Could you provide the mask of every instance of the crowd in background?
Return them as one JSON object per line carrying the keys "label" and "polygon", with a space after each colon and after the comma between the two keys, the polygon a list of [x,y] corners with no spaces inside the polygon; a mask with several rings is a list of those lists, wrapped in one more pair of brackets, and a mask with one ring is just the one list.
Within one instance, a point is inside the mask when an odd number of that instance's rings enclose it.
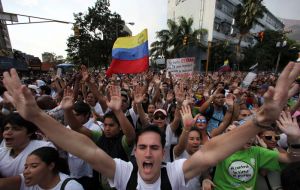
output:
{"label": "crowd in background", "polygon": [[[164,163],[171,162],[176,160],[189,158],[211,140],[224,134],[232,132],[254,117],[259,112],[266,100],[264,95],[270,87],[276,85],[278,76],[268,73],[257,73],[256,77],[247,88],[240,86],[247,73],[239,72],[217,72],[205,74],[195,73],[189,78],[176,78],[166,71],[156,72],[150,71],[139,74],[116,74],[109,78],[105,77],[105,73],[101,71],[97,72],[89,69],[82,65],[79,70],[58,77],[46,74],[38,76],[22,77],[21,81],[31,92],[39,108],[70,130],[83,134],[111,157],[138,164],[135,157],[136,134],[148,127],[156,126],[164,135]],[[3,94],[7,87],[1,84],[0,88],[1,98],[1,125],[2,141],[0,151],[0,187],[11,187],[13,182],[17,189],[84,189],[115,189],[111,187],[113,183],[91,166],[88,161],[68,152],[63,149],[34,124],[26,120],[16,110],[22,109],[15,105]],[[280,129],[293,128],[296,138],[300,140],[300,131],[298,122],[300,122],[300,99],[297,93],[292,95],[284,106],[277,121],[265,127],[255,138],[251,138],[240,150],[236,151],[228,157],[217,162],[214,167],[209,167],[199,175],[190,179],[186,185],[186,189],[256,189],[260,190],[291,189],[300,189],[299,181],[295,180],[299,175],[300,158],[296,150],[300,148],[300,143],[292,144],[295,151],[290,151],[289,135]],[[152,163],[144,163],[145,170],[152,168]],[[234,144],[236,140],[232,139],[223,144]],[[163,179],[163,172],[161,172],[162,181],[168,181]],[[72,143],[65,139],[66,144]]]}

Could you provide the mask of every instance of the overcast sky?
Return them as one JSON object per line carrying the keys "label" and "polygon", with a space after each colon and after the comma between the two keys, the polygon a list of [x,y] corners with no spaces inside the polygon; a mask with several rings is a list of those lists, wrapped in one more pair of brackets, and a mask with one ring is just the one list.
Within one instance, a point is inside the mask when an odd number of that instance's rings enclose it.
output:
{"label": "overcast sky", "polygon": [[[53,52],[57,55],[67,56],[65,50],[67,48],[66,44],[67,38],[74,32],[71,30],[72,25],[56,23],[46,23],[42,24],[33,24],[8,26],[9,33],[13,49],[17,49],[29,54],[40,57],[43,52]],[[134,26],[129,26],[133,33],[135,35],[143,29],[148,27],[149,39],[149,43],[154,42],[155,32],[166,27],[167,13],[167,0],[111,0],[111,10],[120,14],[125,22],[135,22]],[[2,0],[2,4],[5,12],[15,13],[54,19],[73,22],[73,13],[86,12],[88,7],[93,6],[96,0]],[[300,19],[300,13],[299,9],[300,5],[300,0],[264,0],[266,6],[275,16],[292,19]],[[19,21],[25,21],[23,17],[19,17]]]}

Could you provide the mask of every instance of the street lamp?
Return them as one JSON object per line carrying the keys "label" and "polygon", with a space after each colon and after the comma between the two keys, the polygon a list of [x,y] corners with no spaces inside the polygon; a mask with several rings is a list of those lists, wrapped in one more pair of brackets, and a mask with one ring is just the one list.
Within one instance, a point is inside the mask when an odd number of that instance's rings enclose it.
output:
{"label": "street lamp", "polygon": [[287,42],[285,39],[284,41],[280,41],[276,43],[276,47],[279,48],[279,53],[278,54],[276,66],[275,70],[275,74],[276,74],[278,69],[279,63],[281,58],[282,50],[287,44]]}

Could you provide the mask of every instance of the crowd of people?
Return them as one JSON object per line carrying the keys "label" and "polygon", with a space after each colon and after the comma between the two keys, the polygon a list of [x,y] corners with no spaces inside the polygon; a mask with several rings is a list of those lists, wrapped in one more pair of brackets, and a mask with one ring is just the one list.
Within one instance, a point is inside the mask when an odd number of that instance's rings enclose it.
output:
{"label": "crowd of people", "polygon": [[1,106],[0,118],[2,142],[0,146],[0,189],[37,190],[41,189],[60,190],[96,190],[100,189],[139,190],[151,189],[204,190],[255,190],[295,190],[300,189],[299,177],[300,173],[300,108],[299,85],[295,82],[300,73],[300,65],[291,61],[278,77],[269,73],[259,73],[248,87],[241,85],[247,73],[240,72],[217,72],[205,74],[195,73],[189,78],[176,78],[166,71],[158,72],[149,71],[139,74],[120,74],[107,78],[104,73],[90,70],[83,65],[78,70],[60,77],[47,75],[20,77],[15,69],[3,73],[3,79],[0,84]]}

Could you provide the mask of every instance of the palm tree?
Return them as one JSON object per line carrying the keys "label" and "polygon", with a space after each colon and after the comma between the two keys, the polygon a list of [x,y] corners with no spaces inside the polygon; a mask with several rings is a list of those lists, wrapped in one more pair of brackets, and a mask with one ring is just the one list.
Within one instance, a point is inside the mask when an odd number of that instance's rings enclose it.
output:
{"label": "palm tree", "polygon": [[264,13],[267,9],[266,8],[262,3],[263,0],[243,0],[243,5],[239,4],[237,8],[235,14],[235,18],[238,30],[239,30],[239,40],[237,46],[237,60],[239,64],[240,58],[240,49],[241,43],[244,37],[248,34],[250,30],[257,21],[259,18],[263,18],[264,14]]}
{"label": "palm tree", "polygon": [[[150,46],[151,47],[150,51],[150,55],[154,58],[160,57],[169,58],[173,58],[175,57],[185,50],[190,46],[200,47],[201,48],[206,48],[203,42],[205,37],[207,33],[207,29],[202,29],[192,30],[193,18],[186,19],[183,17],[179,17],[179,24],[172,20],[167,20],[168,29],[162,30],[157,32],[156,35],[157,41],[153,42]],[[184,39],[186,40],[186,43],[183,43]]]}

